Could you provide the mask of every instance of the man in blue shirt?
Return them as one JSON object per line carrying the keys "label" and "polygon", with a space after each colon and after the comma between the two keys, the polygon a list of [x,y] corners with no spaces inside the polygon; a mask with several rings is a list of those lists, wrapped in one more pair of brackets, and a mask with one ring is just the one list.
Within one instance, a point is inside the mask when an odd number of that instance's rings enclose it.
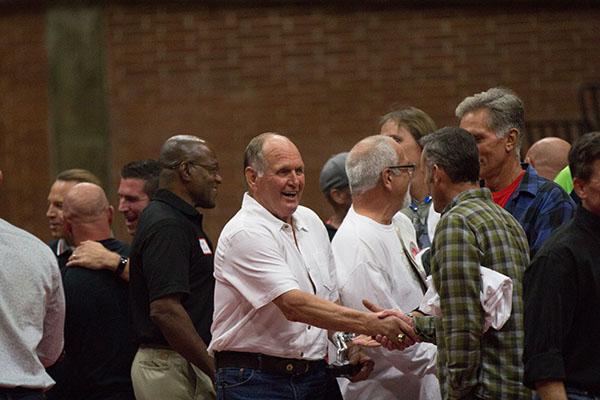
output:
{"label": "man in blue shirt", "polygon": [[553,231],[571,218],[575,210],[575,204],[563,189],[553,182],[539,176],[533,167],[526,165],[522,166],[520,162],[520,144],[524,129],[524,110],[521,100],[510,90],[503,88],[493,88],[466,98],[458,105],[455,112],[460,122],[460,127],[468,131],[476,140],[480,156],[480,177],[491,191],[494,201],[505,209],[517,219],[526,233],[530,248],[532,258]]}

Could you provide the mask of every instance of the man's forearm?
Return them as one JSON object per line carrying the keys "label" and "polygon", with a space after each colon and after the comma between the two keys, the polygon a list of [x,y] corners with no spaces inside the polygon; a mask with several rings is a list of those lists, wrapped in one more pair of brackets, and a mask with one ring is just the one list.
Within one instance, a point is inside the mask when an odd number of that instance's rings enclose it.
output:
{"label": "man's forearm", "polygon": [[[151,317],[153,321],[159,328],[171,347],[188,361],[198,367],[214,381],[215,368],[213,359],[207,354],[207,346],[197,332],[188,314],[178,300],[170,299],[160,299],[151,303]],[[163,302],[157,306],[157,302]]]}
{"label": "man's forearm", "polygon": [[538,394],[542,400],[566,400],[568,399],[564,385],[563,381],[542,381],[540,382],[536,382],[536,390]]}
{"label": "man's forearm", "polygon": [[300,322],[315,326],[332,331],[342,331],[374,335],[380,334],[393,338],[403,330],[412,330],[407,324],[397,318],[379,319],[376,313],[364,312],[345,307],[298,290],[293,290],[283,294],[273,301],[290,321]]}

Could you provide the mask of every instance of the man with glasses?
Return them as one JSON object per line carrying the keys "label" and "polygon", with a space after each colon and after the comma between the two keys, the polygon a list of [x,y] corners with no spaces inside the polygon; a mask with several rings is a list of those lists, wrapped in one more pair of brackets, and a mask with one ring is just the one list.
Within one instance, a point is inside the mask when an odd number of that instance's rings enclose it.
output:
{"label": "man with glasses", "polygon": [[[419,306],[425,290],[425,274],[413,260],[409,249],[416,246],[415,230],[407,216],[398,212],[403,204],[404,195],[408,190],[415,165],[409,162],[401,146],[389,137],[378,135],[364,139],[354,146],[347,158],[346,167],[353,200],[352,205],[332,242],[332,246],[336,267],[339,294],[344,306],[363,310],[362,300],[367,298],[376,300],[381,307],[411,311]],[[440,399],[439,385],[435,373],[436,346],[432,344],[422,342],[402,352],[391,352],[381,348],[370,349],[367,354],[376,362],[369,380],[353,383],[346,380],[339,380],[345,400],[362,399],[396,399],[401,392],[403,398],[416,399]]]}
{"label": "man with glasses", "polygon": [[213,247],[202,228],[202,216],[195,208],[214,208],[218,185],[222,182],[216,156],[205,141],[194,136],[180,135],[169,138],[162,147],[159,160],[163,168],[160,174],[158,191],[140,218],[131,253],[130,288],[133,323],[139,347],[132,366],[132,379],[137,400],[158,399],[211,399],[215,397],[213,385],[215,365],[205,350],[211,338],[210,327],[212,322],[214,285],[213,270]]}
{"label": "man with glasses", "polygon": [[421,148],[419,142],[420,138],[436,130],[435,122],[423,111],[414,107],[408,107],[385,114],[380,120],[380,134],[394,139],[402,148],[409,162],[415,164],[416,168],[407,194],[408,204],[403,205],[401,212],[410,218],[416,231],[417,243],[420,249],[431,246],[435,229],[440,216],[432,206],[432,199],[424,178],[424,169],[420,166]]}

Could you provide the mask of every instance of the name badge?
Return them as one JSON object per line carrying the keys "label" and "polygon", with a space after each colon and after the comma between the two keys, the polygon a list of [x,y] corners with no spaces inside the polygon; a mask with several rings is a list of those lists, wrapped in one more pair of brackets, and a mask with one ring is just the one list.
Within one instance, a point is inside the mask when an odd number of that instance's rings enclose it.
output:
{"label": "name badge", "polygon": [[212,252],[208,243],[205,238],[200,238],[198,239],[200,247],[204,255],[211,255],[212,253]]}

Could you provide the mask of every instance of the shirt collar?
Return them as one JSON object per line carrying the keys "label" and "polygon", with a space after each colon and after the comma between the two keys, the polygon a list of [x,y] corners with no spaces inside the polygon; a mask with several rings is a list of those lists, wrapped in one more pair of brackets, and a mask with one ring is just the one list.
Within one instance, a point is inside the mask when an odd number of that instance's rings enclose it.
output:
{"label": "shirt collar", "polygon": [[202,224],[202,215],[192,206],[174,193],[166,189],[159,189],[155,194],[152,200],[162,202],[167,204],[176,209],[186,216],[189,219],[193,220],[197,220]]}
{"label": "shirt collar", "polygon": [[581,205],[579,205],[576,211],[575,220],[579,223],[585,226],[597,234],[600,234],[600,216],[597,215],[591,212],[586,209]]}
{"label": "shirt collar", "polygon": [[[275,230],[284,230],[289,224],[276,217],[270,212],[247,192],[243,195],[242,208],[248,211],[258,215],[269,225]],[[307,224],[302,219],[297,211],[292,214],[293,225],[298,230],[308,231]]]}
{"label": "shirt collar", "polygon": [[56,256],[60,256],[65,253],[69,251],[72,251],[72,248],[64,238],[60,238],[57,243],[56,250]]}
{"label": "shirt collar", "polygon": [[474,189],[470,189],[462,192],[455,196],[453,200],[446,206],[442,213],[443,215],[458,204],[465,201],[470,200],[476,199],[487,200],[492,201],[491,191],[487,188],[476,188]]}

